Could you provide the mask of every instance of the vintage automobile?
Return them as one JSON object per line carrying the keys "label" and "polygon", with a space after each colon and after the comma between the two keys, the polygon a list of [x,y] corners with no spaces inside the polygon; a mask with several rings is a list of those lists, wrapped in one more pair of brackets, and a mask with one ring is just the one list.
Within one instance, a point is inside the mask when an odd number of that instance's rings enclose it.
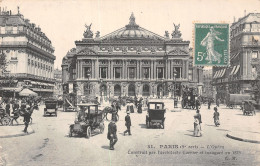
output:
{"label": "vintage automobile", "polygon": [[254,106],[255,102],[254,100],[246,100],[242,102],[242,107],[243,115],[253,115],[251,116],[255,115],[255,110]]}
{"label": "vintage automobile", "polygon": [[164,129],[165,125],[164,123],[165,119],[164,115],[166,111],[166,109],[164,107],[164,103],[162,102],[148,102],[148,109],[146,119],[146,124],[147,128],[154,127],[156,126],[160,128]]}
{"label": "vintage automobile", "polygon": [[58,103],[58,101],[53,99],[46,99],[45,101],[44,116],[51,115],[49,116],[54,115],[57,117]]}
{"label": "vintage automobile", "polygon": [[83,134],[86,138],[90,138],[95,129],[99,129],[99,132],[102,133],[104,132],[104,127],[105,129],[104,122],[104,117],[105,119],[104,113],[103,111],[98,109],[98,105],[96,104],[91,104],[83,103],[85,104],[80,104],[76,105],[81,109],[77,111],[77,116],[74,123],[70,125],[69,137],[72,137],[74,134],[83,136]]}

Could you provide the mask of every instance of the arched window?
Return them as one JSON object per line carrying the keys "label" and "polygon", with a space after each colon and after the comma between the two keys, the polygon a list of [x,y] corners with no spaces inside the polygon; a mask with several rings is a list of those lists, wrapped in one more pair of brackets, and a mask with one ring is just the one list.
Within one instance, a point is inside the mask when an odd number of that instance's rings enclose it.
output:
{"label": "arched window", "polygon": [[149,88],[150,90],[149,85],[145,84],[144,86],[143,84],[143,96],[149,96],[150,95],[149,90]]}
{"label": "arched window", "polygon": [[114,96],[121,96],[121,86],[117,84],[117,85],[114,86]]}
{"label": "arched window", "polygon": [[128,95],[131,96],[135,96],[135,85],[134,84],[130,84],[128,88]]}

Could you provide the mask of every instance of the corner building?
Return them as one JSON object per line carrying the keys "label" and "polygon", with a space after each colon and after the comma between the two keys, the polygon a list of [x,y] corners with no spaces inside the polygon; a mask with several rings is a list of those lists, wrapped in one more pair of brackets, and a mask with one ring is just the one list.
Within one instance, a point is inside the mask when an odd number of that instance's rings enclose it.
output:
{"label": "corner building", "polygon": [[18,7],[18,14],[13,14],[12,11],[6,11],[2,8],[0,8],[0,54],[6,55],[6,61],[7,63],[5,72],[1,72],[0,77],[0,94],[6,97],[13,97],[17,95],[24,88],[29,88],[35,92],[37,92],[39,96],[45,97],[49,97],[53,95],[54,80],[53,75],[54,62],[56,58],[53,54],[54,54],[54,48],[50,40],[41,29],[41,28],[34,23],[30,23],[30,20],[25,18],[19,11]]}
{"label": "corner building", "polygon": [[189,85],[189,75],[193,75],[193,69],[189,70],[190,64],[189,41],[183,41],[181,38],[181,33],[178,26],[175,26],[175,31],[173,31],[171,40],[167,31],[163,37],[143,28],[136,24],[133,13],[130,18],[130,22],[124,27],[102,37],[99,36],[99,32],[95,33],[97,37],[93,38],[93,33],[90,29],[90,26],[86,26],[87,30],[83,33],[84,37],[81,41],[75,41],[76,48],[71,49],[63,59],[62,67],[63,73],[63,84],[68,87],[69,91],[75,90],[78,96],[99,96],[110,97],[127,96],[168,97],[173,97],[174,94],[180,97],[182,86]]}

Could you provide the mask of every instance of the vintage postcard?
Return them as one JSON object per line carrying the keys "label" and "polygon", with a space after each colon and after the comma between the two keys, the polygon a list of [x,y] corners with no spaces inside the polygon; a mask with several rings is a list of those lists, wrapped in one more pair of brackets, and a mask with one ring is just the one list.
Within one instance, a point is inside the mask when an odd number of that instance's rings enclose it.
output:
{"label": "vintage postcard", "polygon": [[260,17],[259,0],[110,0],[0,0],[0,166],[207,166],[260,166]]}

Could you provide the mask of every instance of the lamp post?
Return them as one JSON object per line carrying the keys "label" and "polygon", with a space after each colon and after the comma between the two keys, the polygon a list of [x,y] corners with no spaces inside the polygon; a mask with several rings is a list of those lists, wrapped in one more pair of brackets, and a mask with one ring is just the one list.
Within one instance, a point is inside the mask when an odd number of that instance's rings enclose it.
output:
{"label": "lamp post", "polygon": [[173,98],[175,98],[176,82],[176,78],[177,72],[175,68],[174,67],[173,76]]}
{"label": "lamp post", "polygon": [[90,81],[89,81],[91,74],[90,69],[88,69],[87,72],[88,84],[87,88],[88,92],[88,95],[90,95]]}

